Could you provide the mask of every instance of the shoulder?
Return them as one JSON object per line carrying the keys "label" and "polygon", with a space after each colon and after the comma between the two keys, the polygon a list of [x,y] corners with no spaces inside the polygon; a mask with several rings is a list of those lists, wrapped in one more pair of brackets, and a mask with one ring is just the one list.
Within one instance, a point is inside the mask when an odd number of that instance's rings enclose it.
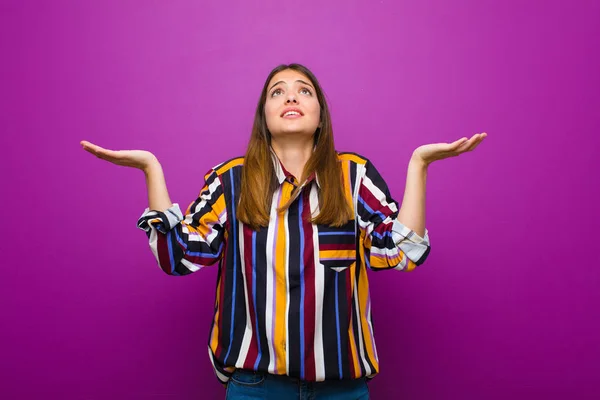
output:
{"label": "shoulder", "polygon": [[356,153],[349,151],[338,151],[338,160],[344,162],[348,162],[351,166],[355,167],[359,170],[371,169],[373,163],[366,157],[361,154]]}
{"label": "shoulder", "polygon": [[341,161],[350,162],[351,164],[355,164],[359,166],[366,166],[366,165],[371,162],[365,157],[364,156],[354,152],[338,152],[338,159]]}
{"label": "shoulder", "polygon": [[220,176],[232,170],[238,169],[242,167],[244,162],[244,156],[239,156],[241,157],[236,157],[223,162],[213,167],[212,169],[216,174]]}

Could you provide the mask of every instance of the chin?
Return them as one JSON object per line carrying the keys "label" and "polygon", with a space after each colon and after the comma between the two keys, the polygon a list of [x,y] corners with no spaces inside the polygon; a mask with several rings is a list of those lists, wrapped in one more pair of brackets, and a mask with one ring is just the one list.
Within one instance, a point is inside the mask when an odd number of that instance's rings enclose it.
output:
{"label": "chin", "polygon": [[295,129],[291,127],[285,127],[281,129],[274,132],[271,132],[272,136],[276,137],[287,136],[304,136],[309,137],[313,136],[316,130],[316,127],[315,129],[311,131],[312,130],[300,129],[302,128]]}

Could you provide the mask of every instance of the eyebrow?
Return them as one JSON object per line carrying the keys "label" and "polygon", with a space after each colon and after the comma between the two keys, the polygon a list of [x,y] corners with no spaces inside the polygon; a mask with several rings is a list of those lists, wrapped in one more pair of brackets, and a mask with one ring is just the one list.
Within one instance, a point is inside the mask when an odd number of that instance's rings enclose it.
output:
{"label": "eyebrow", "polygon": [[[315,90],[313,86],[310,84],[302,80],[297,80],[294,82],[299,82],[308,86],[309,86]],[[268,93],[273,88],[276,86],[281,83],[286,83],[283,81],[279,81],[277,82],[271,86],[272,87],[268,89]]]}

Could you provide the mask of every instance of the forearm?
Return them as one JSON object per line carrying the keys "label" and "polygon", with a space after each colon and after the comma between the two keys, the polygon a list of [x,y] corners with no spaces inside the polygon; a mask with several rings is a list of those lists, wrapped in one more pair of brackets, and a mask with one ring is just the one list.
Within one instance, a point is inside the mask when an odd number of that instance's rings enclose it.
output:
{"label": "forearm", "polygon": [[160,211],[163,212],[173,205],[169,196],[163,171],[161,166],[157,159],[151,163],[144,170],[147,188],[149,206],[150,210]]}
{"label": "forearm", "polygon": [[407,174],[405,191],[401,207],[398,216],[398,221],[422,237],[425,235],[425,210],[426,188],[426,181],[428,169],[427,165],[420,159],[413,156],[409,163]]}

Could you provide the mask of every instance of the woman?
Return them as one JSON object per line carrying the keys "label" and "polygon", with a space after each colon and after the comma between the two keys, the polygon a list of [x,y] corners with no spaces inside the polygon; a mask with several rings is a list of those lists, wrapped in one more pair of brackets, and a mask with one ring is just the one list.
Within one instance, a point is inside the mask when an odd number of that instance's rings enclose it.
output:
{"label": "woman", "polygon": [[455,156],[474,149],[485,137],[485,133],[448,143],[430,144],[416,148],[409,163],[406,187],[401,209],[391,197],[386,184],[371,162],[358,154],[335,152],[330,115],[321,87],[313,74],[301,64],[279,65],[268,75],[258,103],[251,138],[245,155],[215,166],[205,175],[205,185],[184,216],[177,205],[170,200],[161,166],[151,153],[144,151],[110,151],[83,140],[84,149],[109,162],[144,170],[148,189],[149,206],[138,221],[138,226],[147,232],[151,248],[162,270],[171,275],[186,275],[218,262],[219,267],[213,324],[209,340],[209,353],[217,378],[227,386],[227,398],[270,398],[279,399],[299,397],[368,399],[367,381],[380,371],[372,328],[367,268],[374,270],[394,269],[410,271],[425,261],[430,249],[428,233],[425,227],[425,188],[427,168],[433,161]]}

